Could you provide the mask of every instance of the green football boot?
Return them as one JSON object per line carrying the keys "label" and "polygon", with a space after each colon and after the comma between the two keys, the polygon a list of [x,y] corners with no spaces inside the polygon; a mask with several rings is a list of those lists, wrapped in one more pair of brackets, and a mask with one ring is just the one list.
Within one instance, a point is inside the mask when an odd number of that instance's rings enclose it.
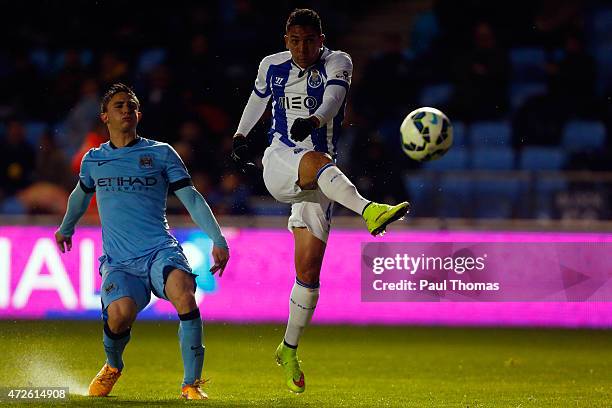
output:
{"label": "green football boot", "polygon": [[277,364],[284,369],[287,387],[294,393],[302,393],[305,389],[305,383],[304,374],[301,370],[297,356],[297,350],[286,346],[282,341],[277,348],[275,354]]}
{"label": "green football boot", "polygon": [[394,221],[402,219],[409,212],[410,204],[407,202],[403,202],[394,206],[372,202],[370,202],[365,208],[362,215],[366,223],[369,232],[374,236],[384,233],[387,226]]}

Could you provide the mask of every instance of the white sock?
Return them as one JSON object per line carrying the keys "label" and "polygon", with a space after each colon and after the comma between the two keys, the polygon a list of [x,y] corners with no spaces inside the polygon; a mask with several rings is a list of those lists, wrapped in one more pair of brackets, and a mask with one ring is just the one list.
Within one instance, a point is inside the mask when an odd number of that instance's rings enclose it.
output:
{"label": "white sock", "polygon": [[289,306],[290,312],[284,340],[287,345],[297,347],[300,338],[305,328],[309,323],[314,313],[319,296],[319,288],[318,284],[314,287],[307,287],[299,283],[296,278],[296,281],[291,292]]}
{"label": "white sock", "polygon": [[370,202],[361,196],[354,185],[342,172],[338,167],[331,163],[320,169],[317,175],[317,182],[320,189],[325,196],[331,200],[339,203],[345,207],[361,215],[366,205]]}

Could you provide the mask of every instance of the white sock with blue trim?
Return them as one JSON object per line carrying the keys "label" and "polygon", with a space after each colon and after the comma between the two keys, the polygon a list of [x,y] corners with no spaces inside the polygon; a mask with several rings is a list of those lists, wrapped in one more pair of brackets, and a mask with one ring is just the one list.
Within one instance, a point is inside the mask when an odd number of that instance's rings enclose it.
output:
{"label": "white sock with blue trim", "polygon": [[305,328],[309,323],[314,313],[319,296],[319,284],[313,285],[308,285],[301,282],[296,278],[290,297],[289,307],[290,311],[288,322],[284,339],[285,345],[292,348],[297,348],[299,340]]}
{"label": "white sock with blue trim", "polygon": [[321,168],[317,174],[317,183],[322,193],[331,200],[339,203],[345,207],[361,215],[365,207],[370,202],[361,196],[353,184],[335,164],[329,163]]}

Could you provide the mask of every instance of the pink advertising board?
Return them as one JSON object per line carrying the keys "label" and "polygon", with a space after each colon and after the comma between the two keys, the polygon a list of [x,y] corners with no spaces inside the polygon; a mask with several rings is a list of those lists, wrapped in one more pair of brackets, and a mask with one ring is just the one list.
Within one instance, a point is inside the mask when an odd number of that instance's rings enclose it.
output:
{"label": "pink advertising board", "polygon": [[[527,302],[372,302],[362,301],[361,258],[362,242],[402,242],[409,243],[432,242],[536,242],[549,243],[612,242],[612,234],[582,233],[464,232],[392,232],[382,238],[373,238],[364,232],[335,230],[331,234],[321,276],[321,294],[314,319],[314,323],[448,325],[538,326],[575,327],[612,327],[612,302],[573,302],[551,301]],[[55,245],[53,237],[54,227],[0,227],[0,319],[100,318],[98,258],[102,253],[100,228],[79,227],[73,241],[73,250],[62,255]],[[288,310],[288,295],[294,282],[292,235],[284,229],[273,230],[255,229],[224,229],[231,251],[231,259],[223,277],[219,279],[204,273],[209,267],[210,241],[196,229],[178,229],[173,231],[181,243],[195,271],[200,273],[197,296],[206,321],[245,322],[285,322]],[[168,302],[155,299],[139,316],[146,319],[175,319],[175,313]],[[524,263],[525,274],[547,274],[541,267]]]}

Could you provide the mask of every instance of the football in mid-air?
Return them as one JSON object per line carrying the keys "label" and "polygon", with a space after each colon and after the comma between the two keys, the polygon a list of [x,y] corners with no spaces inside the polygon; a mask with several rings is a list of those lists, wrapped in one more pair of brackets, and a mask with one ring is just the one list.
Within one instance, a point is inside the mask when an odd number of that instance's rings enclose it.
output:
{"label": "football in mid-air", "polygon": [[444,113],[437,109],[429,107],[422,107],[411,112],[407,115],[400,127],[401,139],[402,147],[407,156],[418,161],[428,161],[437,159],[441,157],[449,150],[452,145],[453,137],[453,131],[451,123]]}

